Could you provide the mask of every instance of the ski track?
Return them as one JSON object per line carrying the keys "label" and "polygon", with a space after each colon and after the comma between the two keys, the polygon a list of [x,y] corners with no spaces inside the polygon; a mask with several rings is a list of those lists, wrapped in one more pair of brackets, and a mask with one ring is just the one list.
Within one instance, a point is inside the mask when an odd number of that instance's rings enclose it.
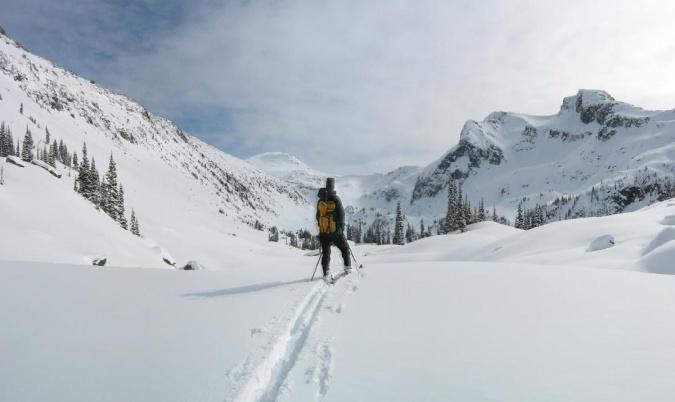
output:
{"label": "ski track", "polygon": [[[286,387],[286,382],[291,372],[299,362],[301,353],[307,346],[312,328],[317,321],[322,310],[326,309],[334,313],[341,313],[345,307],[341,300],[347,295],[356,291],[358,287],[353,279],[348,276],[340,280],[333,285],[327,285],[322,282],[314,286],[303,299],[296,308],[293,316],[286,327],[277,338],[269,352],[258,366],[249,372],[249,378],[242,387],[235,401],[240,402],[271,402],[279,400]],[[327,394],[332,376],[333,351],[328,341],[319,345],[317,364],[315,368],[315,381],[318,385],[318,399],[322,399]],[[337,300],[338,304],[325,306],[328,295],[332,295]]]}
{"label": "ski track", "polygon": [[329,287],[322,283],[315,286],[305,297],[298,307],[288,326],[279,337],[269,353],[253,372],[235,400],[239,402],[247,402],[252,401],[265,402],[277,400],[288,375],[294,367],[311,331],[312,326],[317,319]]}

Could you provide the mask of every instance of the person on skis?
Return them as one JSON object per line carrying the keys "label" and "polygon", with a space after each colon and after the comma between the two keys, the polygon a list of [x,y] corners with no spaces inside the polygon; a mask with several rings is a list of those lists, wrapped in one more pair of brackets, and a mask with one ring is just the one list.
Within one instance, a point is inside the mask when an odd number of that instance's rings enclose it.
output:
{"label": "person on skis", "polygon": [[329,282],[333,280],[333,276],[330,272],[330,263],[331,245],[335,245],[341,251],[345,272],[349,273],[351,269],[350,249],[345,236],[345,215],[342,203],[335,190],[335,182],[334,178],[327,178],[325,187],[319,190],[318,195],[319,199],[317,203],[316,219],[319,227],[319,238],[321,245],[322,256],[321,261],[325,280]]}

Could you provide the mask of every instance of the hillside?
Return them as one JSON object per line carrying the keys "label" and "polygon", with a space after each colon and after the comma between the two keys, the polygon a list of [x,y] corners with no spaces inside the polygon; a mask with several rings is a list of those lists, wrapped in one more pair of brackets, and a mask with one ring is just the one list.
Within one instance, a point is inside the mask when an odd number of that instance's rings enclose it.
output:
{"label": "hillside", "polygon": [[[59,179],[32,165],[20,168],[0,158],[5,174],[5,185],[0,186],[0,221],[17,220],[22,224],[12,228],[11,242],[0,242],[0,254],[3,258],[45,260],[54,262],[81,263],[94,255],[107,255],[115,265],[148,266],[148,259],[130,250],[126,243],[135,243],[152,250],[163,249],[181,264],[193,259],[204,262],[209,266],[222,266],[236,260],[234,251],[251,248],[249,240],[258,245],[267,235],[249,228],[255,221],[290,229],[309,226],[311,215],[310,203],[298,190],[286,182],[264,173],[248,163],[226,154],[185,133],[171,122],[153,114],[131,99],[108,91],[31,53],[5,35],[0,35],[0,119],[12,132],[14,143],[22,141],[26,131],[30,131],[35,143],[32,153],[35,158],[46,146],[47,131],[53,141],[62,141],[69,152],[80,154],[85,141],[90,159],[95,159],[102,174],[111,156],[115,158],[120,182],[124,185],[127,214],[134,210],[142,227],[143,239],[122,239],[132,235],[117,230],[113,221],[106,223],[104,218],[91,218],[96,212],[93,205],[76,200],[73,186],[77,172],[57,162],[56,169],[63,176]],[[49,218],[35,219],[37,207],[44,208],[52,216],[59,216],[61,225]],[[101,244],[84,247],[85,243],[94,238]],[[30,251],[16,248],[15,244],[25,244]],[[164,264],[161,258],[149,266]],[[65,229],[76,234],[68,236],[64,235]]]}

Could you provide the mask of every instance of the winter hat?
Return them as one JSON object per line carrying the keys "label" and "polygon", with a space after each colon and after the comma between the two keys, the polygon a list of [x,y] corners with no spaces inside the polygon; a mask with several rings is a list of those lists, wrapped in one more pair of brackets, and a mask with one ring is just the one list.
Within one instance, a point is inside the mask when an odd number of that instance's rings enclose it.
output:
{"label": "winter hat", "polygon": [[335,189],[335,179],[330,177],[326,179],[326,190],[329,192],[333,192]]}

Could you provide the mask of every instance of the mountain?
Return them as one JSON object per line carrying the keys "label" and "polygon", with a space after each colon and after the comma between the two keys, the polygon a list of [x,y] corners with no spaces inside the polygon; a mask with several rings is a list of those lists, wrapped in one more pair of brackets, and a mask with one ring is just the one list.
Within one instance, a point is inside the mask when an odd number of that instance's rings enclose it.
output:
{"label": "mountain", "polygon": [[[56,178],[40,167],[30,164],[21,168],[0,157],[5,184],[0,187],[0,222],[17,221],[8,240],[0,243],[0,256],[7,259],[27,259],[69,263],[90,263],[93,256],[106,256],[111,264],[138,266],[166,266],[165,261],[177,260],[178,266],[193,258],[214,267],[236,263],[238,250],[254,248],[267,235],[250,227],[256,222],[288,228],[307,227],[311,213],[309,201],[293,185],[265,173],[248,163],[227,154],[186,133],[170,121],[154,114],[128,97],[114,93],[34,55],[6,35],[0,34],[0,120],[12,133],[13,143],[22,142],[26,132],[30,131],[35,144],[31,152],[35,158],[50,148],[45,140],[61,142],[71,156],[75,152],[81,158],[85,142],[90,160],[95,160],[102,177],[112,156],[116,161],[118,178],[124,186],[127,216],[133,209],[140,222],[143,235],[139,240],[72,190],[78,172],[59,162],[55,163]],[[130,252],[130,248],[147,251]]]}
{"label": "mountain", "polygon": [[314,169],[293,155],[279,152],[272,152],[256,155],[246,160],[271,175],[284,180],[293,185],[309,199],[313,200],[316,196],[317,190],[324,185],[326,177],[336,177],[337,188],[340,196],[345,204],[348,217],[353,221],[359,219],[370,222],[377,213],[386,213],[394,209],[398,201],[410,199],[415,181],[422,169],[414,166],[405,166],[384,174],[379,173],[363,175],[339,175],[322,172]]}
{"label": "mountain", "polygon": [[[576,95],[564,98],[558,113],[548,116],[535,116],[517,113],[493,112],[482,121],[468,121],[461,131],[459,143],[425,168],[404,167],[385,174],[338,176],[338,189],[346,204],[350,221],[355,224],[359,221],[368,225],[378,218],[389,224],[397,202],[401,202],[409,222],[416,226],[422,218],[429,223],[445,215],[447,208],[447,184],[450,176],[462,184],[462,189],[475,206],[483,197],[485,205],[512,220],[520,203],[524,208],[545,207],[548,221],[585,216],[600,216],[633,210],[666,198],[672,193],[672,183],[675,172],[675,111],[648,111],[616,100],[606,92],[598,90],[580,90]],[[294,161],[283,166],[301,166],[301,172],[312,172],[311,168],[293,157],[286,156]],[[313,174],[311,183],[317,188],[322,184],[321,175]],[[269,167],[259,165],[262,169],[274,174]]]}
{"label": "mountain", "polygon": [[331,175],[315,170],[294,156],[281,152],[269,152],[256,155],[249,158],[245,161],[256,167],[270,175],[284,180],[294,185],[309,197],[313,197],[316,192],[315,190],[321,187],[326,177]]}
{"label": "mountain", "polygon": [[494,205],[512,215],[515,208],[521,202],[529,206],[536,204],[547,205],[550,218],[604,215],[630,210],[654,202],[668,193],[675,169],[675,111],[648,111],[616,100],[606,92],[597,90],[580,90],[576,95],[565,98],[558,113],[550,116],[533,116],[514,113],[494,112],[481,122],[468,121],[462,129],[459,144],[425,168],[415,184],[409,206],[412,211],[440,213],[445,205],[448,176],[452,176],[463,184],[466,193],[475,200],[482,196],[488,205]]}

